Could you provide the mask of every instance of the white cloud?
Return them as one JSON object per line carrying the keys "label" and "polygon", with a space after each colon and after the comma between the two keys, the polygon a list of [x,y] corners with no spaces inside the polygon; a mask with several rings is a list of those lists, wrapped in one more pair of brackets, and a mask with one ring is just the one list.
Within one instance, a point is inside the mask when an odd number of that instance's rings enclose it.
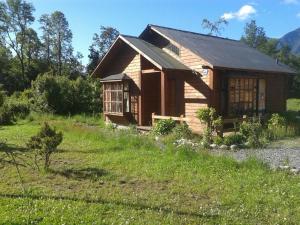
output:
{"label": "white cloud", "polygon": [[224,13],[221,18],[226,19],[224,20],[228,20],[235,19],[244,20],[248,18],[252,15],[256,13],[256,9],[251,5],[244,5],[236,12],[234,12]]}
{"label": "white cloud", "polygon": [[300,18],[300,11],[296,16],[299,18]]}
{"label": "white cloud", "polygon": [[298,4],[299,2],[299,0],[282,0],[282,3],[287,4]]}

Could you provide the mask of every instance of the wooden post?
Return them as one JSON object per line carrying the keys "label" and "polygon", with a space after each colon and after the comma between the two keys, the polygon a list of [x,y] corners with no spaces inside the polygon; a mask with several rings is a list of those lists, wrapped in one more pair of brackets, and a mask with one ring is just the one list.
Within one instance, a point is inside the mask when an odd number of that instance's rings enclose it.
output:
{"label": "wooden post", "polygon": [[183,122],[184,116],[182,115],[180,115],[180,124],[183,124],[184,120]]}
{"label": "wooden post", "polygon": [[166,76],[165,72],[161,71],[161,115],[164,116],[166,115]]}
{"label": "wooden post", "polygon": [[143,125],[142,122],[143,124],[142,117],[143,119],[142,115],[143,111],[142,113],[143,109],[142,111],[142,90],[143,92],[142,87],[142,73],[140,70],[139,77],[139,81],[138,85],[140,93],[140,95],[138,97],[138,122],[139,126],[141,126]]}
{"label": "wooden post", "polygon": [[152,126],[154,126],[155,120],[154,115],[155,117],[155,113],[152,113]]}

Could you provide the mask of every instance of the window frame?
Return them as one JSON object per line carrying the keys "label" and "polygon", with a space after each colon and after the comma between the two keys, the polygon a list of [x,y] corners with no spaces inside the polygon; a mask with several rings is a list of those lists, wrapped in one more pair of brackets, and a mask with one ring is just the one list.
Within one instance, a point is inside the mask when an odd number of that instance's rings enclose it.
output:
{"label": "window frame", "polygon": [[[112,115],[123,116],[126,114],[131,112],[131,103],[130,86],[130,82],[127,80],[113,80],[111,81],[107,81],[103,82],[103,113],[106,115]],[[112,89],[113,86],[119,87],[117,86],[120,85],[120,88]],[[127,101],[125,101],[125,92],[127,95]],[[125,89],[125,85],[127,85],[127,90]],[[126,102],[129,105],[125,106]],[[115,93],[115,96],[113,96],[113,93]],[[116,99],[117,100],[112,100],[112,99]],[[110,88],[107,87],[109,86]]]}
{"label": "window frame", "polygon": [[[266,109],[265,107],[266,105],[266,80],[262,78],[256,77],[229,77],[227,86],[228,94],[228,105],[227,112],[229,116],[235,116],[233,117],[244,115],[257,115],[265,113]],[[261,93],[261,80],[264,84],[263,88],[264,90],[263,97],[263,103],[260,98]]]}

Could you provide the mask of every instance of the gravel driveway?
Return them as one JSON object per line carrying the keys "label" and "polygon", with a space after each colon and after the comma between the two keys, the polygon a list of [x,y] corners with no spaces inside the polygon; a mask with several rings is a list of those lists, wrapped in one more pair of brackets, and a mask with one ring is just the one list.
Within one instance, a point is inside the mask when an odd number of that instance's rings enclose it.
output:
{"label": "gravel driveway", "polygon": [[291,167],[291,168],[295,168],[300,169],[300,145],[299,148],[292,149],[288,148],[274,149],[243,149],[235,151],[229,151],[217,149],[215,150],[211,150],[214,155],[225,155],[230,156],[237,160],[237,161],[241,161],[245,160],[250,157],[255,157],[270,165],[271,168],[278,168],[278,167],[287,165]]}

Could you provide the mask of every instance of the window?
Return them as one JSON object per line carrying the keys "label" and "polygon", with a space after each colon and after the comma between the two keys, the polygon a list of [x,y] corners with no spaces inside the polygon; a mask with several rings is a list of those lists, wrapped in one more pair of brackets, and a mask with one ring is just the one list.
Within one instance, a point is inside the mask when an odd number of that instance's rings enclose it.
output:
{"label": "window", "polygon": [[107,113],[120,114],[130,112],[130,97],[129,86],[129,82],[125,81],[121,82],[105,82],[103,85],[103,96],[104,112]]}
{"label": "window", "polygon": [[171,43],[170,43],[166,46],[166,50],[167,49],[171,51],[177,55],[179,56],[180,54],[180,49],[176,46]]}
{"label": "window", "polygon": [[265,80],[261,79],[251,78],[230,78],[228,83],[229,93],[229,108],[228,106],[229,115],[233,116],[236,115],[251,115],[259,113],[263,113],[265,110]]}

